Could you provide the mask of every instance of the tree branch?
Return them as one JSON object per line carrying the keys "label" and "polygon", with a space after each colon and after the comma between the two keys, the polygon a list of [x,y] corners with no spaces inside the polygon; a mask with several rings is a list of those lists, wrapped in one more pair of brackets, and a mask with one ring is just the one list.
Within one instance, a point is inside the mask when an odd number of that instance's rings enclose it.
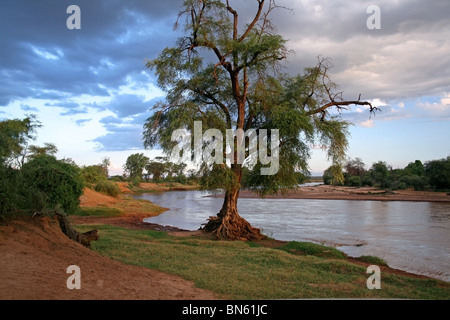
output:
{"label": "tree branch", "polygon": [[242,42],[244,40],[254,27],[255,25],[258,21],[261,15],[264,5],[265,0],[258,0],[258,9],[256,14],[253,20],[250,24],[247,29],[244,33],[238,40],[238,42]]}
{"label": "tree branch", "polygon": [[349,101],[332,101],[314,110],[308,112],[307,115],[312,115],[325,112],[328,108],[335,106],[339,109],[346,109],[342,107],[344,106],[357,105],[365,106],[369,106],[370,108],[370,113],[373,114],[377,111],[380,111],[380,109],[376,107],[372,106],[372,104],[367,101],[351,100]]}
{"label": "tree branch", "polygon": [[229,1],[228,0],[226,1],[227,9],[231,14],[232,14],[234,18],[233,27],[233,40],[237,40],[238,32],[238,15],[237,11],[236,11],[229,5]]}
{"label": "tree branch", "polygon": [[214,95],[198,88],[194,88],[193,91],[198,94],[212,101],[212,103],[216,105],[224,112],[226,119],[227,122],[227,126],[231,128],[232,121],[231,120],[231,116],[228,107],[223,103],[215,98]]}

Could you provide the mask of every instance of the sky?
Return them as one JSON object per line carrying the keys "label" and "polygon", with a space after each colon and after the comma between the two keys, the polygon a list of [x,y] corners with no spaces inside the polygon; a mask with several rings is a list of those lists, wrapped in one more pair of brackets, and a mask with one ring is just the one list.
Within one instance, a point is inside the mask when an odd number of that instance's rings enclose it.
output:
{"label": "sky", "polygon": [[[110,175],[122,174],[126,158],[133,153],[145,153],[150,159],[162,154],[160,150],[144,150],[142,136],[144,122],[152,113],[152,106],[165,97],[158,87],[154,72],[145,68],[146,60],[156,58],[165,47],[173,47],[184,30],[173,27],[184,0],[151,1],[147,0],[1,0],[0,8],[0,120],[21,118],[34,113],[43,126],[38,130],[35,144],[54,143],[58,148],[57,158],[70,158],[80,165],[99,164],[105,156],[111,160]],[[383,161],[395,168],[401,168],[416,160],[426,161],[444,158],[450,155],[450,0],[383,0],[379,1],[319,0],[277,0],[277,4],[286,8],[272,11],[272,21],[278,33],[288,40],[287,47],[293,51],[283,64],[290,74],[299,74],[307,67],[316,65],[318,56],[332,58],[331,77],[347,100],[365,99],[382,110],[371,118],[367,108],[354,106],[342,114],[342,118],[351,122],[348,158],[362,158],[368,169],[374,162]],[[320,174],[331,164],[320,147],[314,146],[309,165],[312,174]],[[256,0],[230,0],[230,4],[239,11],[241,19],[250,18],[256,8]],[[66,12],[70,4],[80,7],[80,29],[69,29],[66,21],[72,22],[73,11]],[[379,11],[367,10],[372,5],[376,5]]]}

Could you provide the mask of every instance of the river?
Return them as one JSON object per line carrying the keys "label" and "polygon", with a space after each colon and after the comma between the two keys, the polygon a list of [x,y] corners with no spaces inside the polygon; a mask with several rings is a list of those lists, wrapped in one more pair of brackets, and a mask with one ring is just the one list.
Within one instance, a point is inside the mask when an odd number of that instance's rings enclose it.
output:
{"label": "river", "polygon": [[[384,259],[391,267],[436,278],[450,282],[450,204],[433,202],[376,201],[286,199],[249,199],[241,198],[238,202],[239,214],[256,227],[260,228],[263,234],[280,240],[313,242],[335,247],[350,256],[373,255]],[[146,219],[144,221],[196,231],[208,218],[218,212],[222,203],[222,198],[209,197],[200,191],[174,191],[162,193],[148,193],[133,196],[136,198],[149,200],[159,205],[171,209],[158,216]]]}

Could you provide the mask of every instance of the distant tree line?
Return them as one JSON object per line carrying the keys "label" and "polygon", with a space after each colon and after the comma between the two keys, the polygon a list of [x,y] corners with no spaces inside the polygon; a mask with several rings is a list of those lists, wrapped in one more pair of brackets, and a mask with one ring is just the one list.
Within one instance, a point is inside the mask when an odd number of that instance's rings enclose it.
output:
{"label": "distant tree line", "polygon": [[[153,159],[148,158],[142,153],[137,153],[129,156],[126,161],[123,167],[125,172],[124,176],[115,176],[111,179],[118,181],[129,181],[133,184],[137,184],[143,181],[162,182],[177,182],[183,184],[199,184],[201,188],[208,189],[214,189],[215,185],[219,186],[225,179],[230,178],[222,171],[212,171],[206,170],[202,167],[196,169],[194,168],[187,169],[187,164],[183,163],[177,164],[169,161],[167,157],[156,157]],[[243,167],[241,187],[246,188],[252,185],[252,175],[250,175],[250,169]],[[304,183],[307,178],[302,172],[295,172],[293,177],[298,185]]]}
{"label": "distant tree line", "polygon": [[137,184],[143,181],[162,182],[176,182],[184,184],[191,184],[197,181],[199,178],[195,169],[186,170],[187,166],[185,163],[177,164],[169,161],[167,157],[156,157],[153,159],[148,158],[142,153],[137,153],[131,155],[128,157],[124,166],[125,177],[116,176],[112,179],[125,181],[127,180],[135,184]]}
{"label": "distant tree line", "polygon": [[416,190],[450,190],[450,156],[443,159],[427,161],[424,164],[419,160],[409,163],[404,169],[394,169],[383,161],[379,161],[375,163],[367,170],[365,165],[360,158],[350,159],[343,167],[339,166],[331,166],[325,170],[323,177],[324,183],[329,185],[362,186],[373,186],[386,189],[398,190],[402,189],[413,188]]}

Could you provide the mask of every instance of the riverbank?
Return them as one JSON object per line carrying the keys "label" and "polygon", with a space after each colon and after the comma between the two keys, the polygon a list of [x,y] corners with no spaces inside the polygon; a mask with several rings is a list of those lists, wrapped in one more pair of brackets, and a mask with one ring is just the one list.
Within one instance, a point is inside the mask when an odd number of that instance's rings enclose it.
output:
{"label": "riverbank", "polygon": [[[302,186],[295,189],[291,190],[284,194],[267,196],[264,198],[273,199],[311,199],[334,200],[352,200],[387,201],[410,201],[433,202],[450,202],[450,195],[446,192],[420,191],[415,191],[412,189],[389,191],[383,190],[373,187],[348,187],[340,186],[318,185],[316,186]],[[241,190],[240,195],[241,198],[259,198],[259,195],[249,190]],[[222,195],[214,195],[218,196]]]}
{"label": "riverbank", "polygon": [[[160,226],[162,225],[147,223],[143,223],[141,219],[137,219],[131,220],[125,217],[121,218],[108,217],[104,217],[102,217],[80,220],[80,217],[75,217],[77,222],[91,225],[94,224],[105,224],[116,227],[124,228],[128,230],[142,231],[146,230],[157,231],[164,231],[172,239],[180,239],[178,240],[172,240],[178,244],[181,242],[187,245],[190,241],[194,242],[183,249],[186,250],[192,250],[191,246],[198,246],[198,240],[210,248],[212,243],[217,244],[222,243],[213,240],[207,235],[204,234],[200,231],[187,231],[178,229],[174,227]],[[255,247],[274,249],[293,246],[290,250],[292,252],[296,252],[301,255],[306,254],[297,248],[296,249],[297,243],[295,242],[280,241],[275,239],[269,239],[264,241],[249,243],[250,246]],[[188,280],[192,278],[195,281],[203,282],[201,275],[197,275],[197,279],[189,273],[185,273],[183,263],[181,263],[181,270],[175,270],[170,264],[173,262],[176,266],[178,256],[174,254],[170,254],[171,258],[169,265],[160,265],[157,267],[170,272],[182,275],[183,277],[188,276]],[[383,273],[390,274],[395,276],[406,277],[411,280],[414,279],[426,280],[442,282],[425,276],[406,272],[402,270],[393,269],[387,266],[381,266]],[[379,264],[383,264],[378,260],[373,260],[369,257],[367,261],[363,261],[367,258],[364,257],[360,259],[358,258],[345,257],[345,261],[351,263],[351,265],[358,265],[366,268],[375,261]],[[125,261],[130,261],[128,257],[124,257],[123,253],[119,252],[109,253],[116,259],[125,259]],[[339,293],[332,293],[343,298],[343,292]],[[161,257],[161,259],[167,262],[163,252]],[[189,259],[195,259],[195,261],[200,263],[200,259],[193,257]],[[210,255],[210,251],[208,248],[207,252],[201,254]],[[392,297],[399,297],[396,293],[392,293]],[[335,249],[325,247],[324,247],[326,251]],[[167,248],[165,249],[171,252],[174,248]],[[206,263],[216,265],[216,263],[211,261]],[[350,295],[346,297],[358,297],[358,295],[354,296]],[[164,236],[164,242],[169,240]],[[326,294],[321,297],[331,297]],[[154,261],[148,263],[153,265]],[[256,297],[245,297],[251,299]],[[315,297],[315,295],[311,295],[310,297]],[[151,240],[152,244],[155,240]],[[108,251],[111,249],[106,249],[104,250]],[[363,273],[365,277],[365,269]],[[312,294],[308,290],[308,294]],[[318,293],[319,297],[322,293]],[[285,297],[277,297],[281,299]],[[149,186],[145,186],[144,187],[149,188]],[[302,297],[309,297],[307,295]],[[265,297],[259,297],[263,299]],[[344,290],[346,293],[347,289]],[[407,297],[407,295],[402,297]]]}
{"label": "riverbank", "polygon": [[[129,299],[138,300],[146,299],[153,300],[217,299],[217,295],[210,291],[197,288],[192,281],[188,281],[178,276],[132,264],[128,264],[106,257],[71,240],[63,233],[57,221],[47,216],[27,216],[19,217],[0,226],[0,300],[125,300]],[[72,273],[67,273],[67,268],[73,264],[80,268],[80,278],[81,290],[68,290],[67,282]],[[100,231],[102,238],[104,231]]]}
{"label": "riverbank", "polygon": [[[450,295],[450,284],[423,276],[408,273],[385,266],[378,260],[351,259],[335,249],[308,243],[288,242],[271,239],[255,242],[237,242],[215,241],[209,235],[198,231],[190,232],[142,222],[143,218],[160,214],[166,210],[147,201],[137,200],[124,193],[115,199],[86,188],[81,200],[82,210],[76,215],[71,215],[70,220],[74,227],[81,232],[98,228],[99,240],[93,241],[91,250],[69,240],[46,217],[42,220],[37,217],[14,221],[0,228],[0,253],[4,258],[0,264],[1,281],[0,286],[0,298],[7,299],[223,299],[284,299],[307,298],[396,298],[419,299],[448,299]],[[67,276],[66,267],[73,264],[80,265],[82,272],[83,289],[76,291],[68,290],[66,286]],[[369,290],[366,286],[367,275],[366,270],[369,264],[380,264],[382,275],[382,290]]]}

